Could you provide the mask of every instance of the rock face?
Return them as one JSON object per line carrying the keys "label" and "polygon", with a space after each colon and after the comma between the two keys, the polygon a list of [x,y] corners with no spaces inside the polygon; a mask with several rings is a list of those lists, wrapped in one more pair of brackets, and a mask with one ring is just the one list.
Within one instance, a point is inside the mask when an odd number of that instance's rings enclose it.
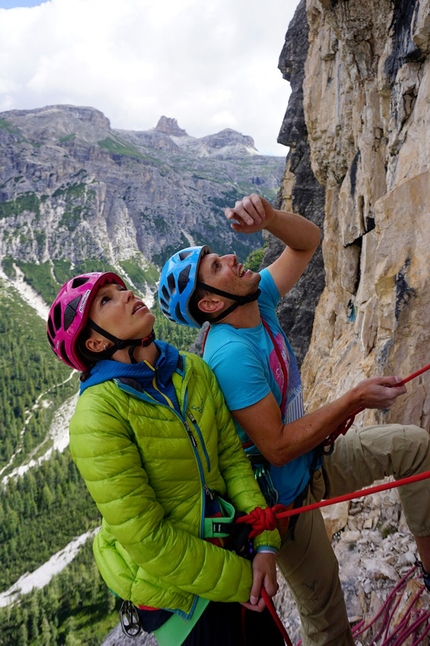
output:
{"label": "rock face", "polygon": [[185,130],[179,127],[176,119],[166,117],[162,116],[159,120],[155,129],[157,131],[166,134],[170,136],[177,136],[179,137],[184,136],[188,136]]}
{"label": "rock face", "polygon": [[[427,1],[302,0],[288,31],[280,65],[293,90],[278,140],[291,145],[281,191],[284,205],[298,210],[323,226],[322,260],[325,283],[319,282],[312,338],[298,340],[299,349],[307,353],[301,366],[308,411],[332,400],[367,376],[397,374],[404,378],[429,362],[429,254],[430,173],[428,97],[430,93],[430,9]],[[325,522],[340,563],[340,573],[351,622],[373,617],[392,588],[413,565],[416,554],[415,544],[401,514],[397,490],[358,501],[331,513]],[[389,411],[367,411],[356,418],[356,425],[396,421],[429,427],[430,391],[430,371],[407,384],[408,393]],[[277,604],[293,639],[299,639],[297,614],[285,586],[281,586]],[[286,301],[280,306],[287,333],[294,337],[297,316]],[[297,301],[307,298],[312,281],[303,279],[297,289]],[[372,630],[358,639],[357,644],[372,644]],[[423,584],[416,570],[412,588]],[[279,252],[271,240],[269,254]],[[422,601],[428,605],[427,592]]]}
{"label": "rock face", "polygon": [[[284,177],[278,199],[278,206],[299,213],[315,223],[323,230],[324,214],[325,192],[313,174],[310,163],[310,151],[303,107],[303,92],[304,66],[308,51],[308,37],[309,29],[306,18],[306,0],[301,0],[287,33],[284,46],[280,55],[279,67],[284,77],[291,84],[291,96],[278,139],[278,142],[290,147]],[[279,319],[283,327],[287,332],[300,365],[309,346],[315,308],[325,284],[324,268],[321,249],[319,248],[301,279],[300,283],[284,297],[279,307]],[[283,247],[282,243],[269,236],[270,243],[263,262],[265,266],[271,263],[279,254]]]}
{"label": "rock face", "polygon": [[276,197],[284,164],[284,158],[260,156],[251,138],[231,130],[199,139],[189,136],[174,120],[163,116],[155,129],[141,132],[113,130],[109,121],[100,111],[90,108],[60,105],[25,111],[14,110],[0,114],[0,261],[11,257],[24,262],[37,263],[66,259],[76,265],[90,259],[114,266],[122,262],[151,263],[159,268],[167,257],[179,248],[195,244],[216,243],[218,252],[225,253],[234,247],[243,260],[251,250],[262,244],[262,235],[235,237],[223,215],[224,208],[232,205],[245,194],[256,191],[270,198]]}
{"label": "rock face", "polygon": [[[408,375],[429,362],[428,346],[430,331],[426,323],[430,305],[429,290],[429,227],[430,195],[428,189],[430,156],[428,152],[430,71],[429,50],[430,19],[428,2],[363,2],[323,2],[311,0],[306,3],[309,28],[309,49],[305,65],[304,110],[314,174],[325,190],[325,217],[323,251],[326,285],[316,312],[312,341],[303,369],[305,387],[315,407],[367,376],[386,374]],[[408,386],[408,394],[387,413],[368,412],[360,418],[359,423],[394,420],[429,426],[428,376],[424,376]]]}

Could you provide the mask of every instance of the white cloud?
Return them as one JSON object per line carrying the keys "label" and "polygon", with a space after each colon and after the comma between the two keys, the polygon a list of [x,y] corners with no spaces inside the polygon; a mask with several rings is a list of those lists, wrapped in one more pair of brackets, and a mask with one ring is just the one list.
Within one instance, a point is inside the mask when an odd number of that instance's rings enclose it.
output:
{"label": "white cloud", "polygon": [[288,100],[289,86],[277,68],[285,34],[299,0],[234,0],[105,0],[50,0],[35,7],[0,10],[0,110],[27,109],[53,104],[89,105],[103,111],[115,128],[144,130],[154,127],[162,114],[175,118],[190,135],[201,137],[230,126],[253,137],[262,153],[286,155],[287,149],[275,143]]}

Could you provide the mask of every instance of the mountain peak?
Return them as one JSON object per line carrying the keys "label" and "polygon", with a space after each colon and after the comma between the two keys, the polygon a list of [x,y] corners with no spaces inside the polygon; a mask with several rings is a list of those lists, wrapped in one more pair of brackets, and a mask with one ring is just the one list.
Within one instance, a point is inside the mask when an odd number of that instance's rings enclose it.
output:
{"label": "mountain peak", "polygon": [[159,120],[155,129],[156,131],[161,132],[170,136],[188,136],[185,130],[180,128],[176,119],[167,117],[162,115]]}

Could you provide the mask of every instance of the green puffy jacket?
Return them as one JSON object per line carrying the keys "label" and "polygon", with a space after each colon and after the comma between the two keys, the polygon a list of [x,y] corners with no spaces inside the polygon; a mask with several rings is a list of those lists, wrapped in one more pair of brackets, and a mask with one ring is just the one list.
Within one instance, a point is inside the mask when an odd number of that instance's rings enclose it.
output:
{"label": "green puffy jacket", "polygon": [[[206,490],[209,489],[229,498],[236,509],[248,513],[257,506],[267,507],[254,478],[251,467],[242,449],[231,418],[213,373],[199,357],[185,352],[181,356],[184,363],[183,373],[178,367],[172,378],[183,417],[168,406],[160,404],[122,380],[109,381],[87,388],[80,397],[70,425],[70,446],[73,457],[103,518],[102,528],[96,537],[94,547],[96,561],[105,583],[119,596],[136,604],[169,609],[191,615],[198,596],[217,601],[248,601],[252,581],[251,562],[202,539]],[[279,547],[279,534],[275,531],[262,533],[253,544]]]}

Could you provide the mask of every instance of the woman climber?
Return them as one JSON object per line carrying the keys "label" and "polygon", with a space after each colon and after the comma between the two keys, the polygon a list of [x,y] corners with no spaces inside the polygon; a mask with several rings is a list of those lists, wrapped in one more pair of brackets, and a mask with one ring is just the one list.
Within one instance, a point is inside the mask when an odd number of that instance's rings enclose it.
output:
{"label": "woman climber", "polygon": [[94,555],[103,579],[115,594],[126,601],[125,623],[131,634],[135,628],[155,633],[158,643],[215,646],[236,646],[243,643],[242,624],[244,609],[260,611],[245,613],[246,645],[284,643],[260,595],[263,587],[271,598],[277,591],[275,556],[280,543],[278,531],[265,531],[253,540],[253,560],[221,546],[229,541],[227,528],[236,511],[247,513],[266,506],[241,445],[213,373],[198,356],[181,352],[166,342],[155,340],[153,330],[154,316],[141,299],[134,295],[119,276],[113,273],[88,273],[69,280],[60,290],[51,307],[47,324],[48,341],[58,358],[81,373],[80,397],[70,424],[70,448],[74,460],[102,516],[102,527],[94,541]]}

